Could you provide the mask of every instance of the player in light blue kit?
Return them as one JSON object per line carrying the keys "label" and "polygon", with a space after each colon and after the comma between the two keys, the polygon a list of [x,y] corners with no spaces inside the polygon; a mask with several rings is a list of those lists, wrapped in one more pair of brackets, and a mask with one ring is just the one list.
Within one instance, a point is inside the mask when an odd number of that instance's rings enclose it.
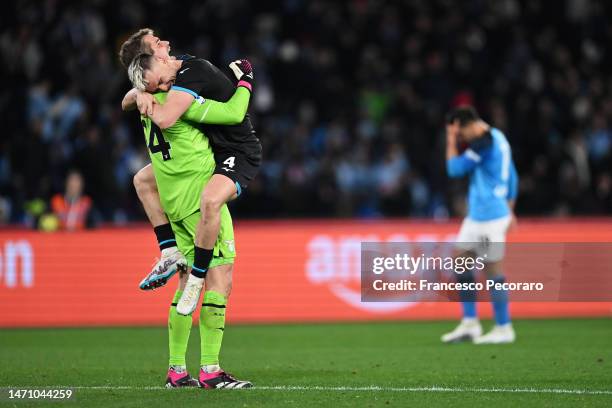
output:
{"label": "player in light blue kit", "polygon": [[[502,268],[507,230],[514,221],[513,209],[517,195],[518,176],[512,158],[510,145],[502,132],[483,121],[473,107],[460,107],[451,112],[448,117],[446,154],[448,175],[453,178],[469,175],[468,214],[462,224],[457,240],[457,256],[485,256],[487,278],[503,284],[504,278]],[[491,289],[490,293],[495,319],[495,325],[489,333],[482,335],[482,328],[478,319],[476,307],[476,292],[467,290],[460,293],[464,318],[456,329],[442,336],[442,341],[446,343],[471,340],[476,344],[498,344],[514,342],[516,336],[509,315],[507,291]],[[457,275],[459,282],[474,282],[473,270]],[[466,144],[468,148],[459,155],[458,142]]]}

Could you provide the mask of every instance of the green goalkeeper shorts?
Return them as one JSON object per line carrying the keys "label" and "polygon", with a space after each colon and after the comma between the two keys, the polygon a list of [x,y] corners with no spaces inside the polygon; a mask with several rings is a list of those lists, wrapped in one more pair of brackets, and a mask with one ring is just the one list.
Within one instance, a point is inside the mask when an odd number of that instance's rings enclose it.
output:
{"label": "green goalkeeper shorts", "polygon": [[[233,263],[236,256],[232,218],[229,211],[227,205],[223,205],[220,212],[220,230],[213,252],[213,258],[208,269],[218,266]],[[179,221],[172,221],[171,223],[176,239],[178,248],[187,259],[189,265],[193,265],[194,259],[194,245],[197,226],[201,217],[200,210]]]}

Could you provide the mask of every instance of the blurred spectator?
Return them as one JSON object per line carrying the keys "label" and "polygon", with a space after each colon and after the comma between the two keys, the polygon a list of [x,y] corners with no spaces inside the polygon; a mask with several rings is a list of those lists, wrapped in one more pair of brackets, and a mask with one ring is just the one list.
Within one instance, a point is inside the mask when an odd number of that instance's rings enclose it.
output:
{"label": "blurred spectator", "polygon": [[71,171],[66,178],[65,194],[57,194],[52,197],[51,202],[51,209],[59,221],[59,227],[64,230],[72,231],[79,230],[86,228],[92,205],[92,201],[90,197],[83,195],[84,188],[82,175],[76,171]]}
{"label": "blurred spectator", "polygon": [[612,114],[612,31],[609,24],[612,3],[602,0],[468,0],[460,3],[446,0],[411,1],[353,0],[338,2],[310,0],[251,2],[245,0],[187,1],[176,7],[170,0],[115,2],[109,0],[61,1],[18,0],[6,3],[0,21],[0,72],[6,79],[0,97],[4,133],[0,147],[0,214],[11,221],[31,225],[44,203],[61,188],[66,169],[77,168],[83,175],[104,221],[146,220],[131,184],[132,175],[148,160],[138,115],[120,112],[120,100],[130,86],[115,57],[122,40],[140,27],[153,27],[161,37],[170,40],[176,53],[189,52],[223,67],[238,56],[247,56],[254,61],[258,83],[250,110],[265,152],[260,174],[245,197],[232,205],[236,216],[264,217],[285,216],[399,216],[444,217],[462,212],[463,190],[444,176],[443,115],[452,105],[473,103],[487,120],[504,131],[510,140],[521,179],[517,211],[521,215],[611,214],[612,132],[609,118]]}

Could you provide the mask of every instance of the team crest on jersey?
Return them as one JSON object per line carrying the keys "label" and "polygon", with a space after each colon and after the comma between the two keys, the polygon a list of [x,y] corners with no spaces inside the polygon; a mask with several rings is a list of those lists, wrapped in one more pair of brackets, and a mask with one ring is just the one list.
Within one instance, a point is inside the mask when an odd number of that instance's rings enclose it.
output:
{"label": "team crest on jersey", "polygon": [[206,99],[201,96],[198,96],[195,100],[197,103],[202,105],[203,104],[206,102]]}

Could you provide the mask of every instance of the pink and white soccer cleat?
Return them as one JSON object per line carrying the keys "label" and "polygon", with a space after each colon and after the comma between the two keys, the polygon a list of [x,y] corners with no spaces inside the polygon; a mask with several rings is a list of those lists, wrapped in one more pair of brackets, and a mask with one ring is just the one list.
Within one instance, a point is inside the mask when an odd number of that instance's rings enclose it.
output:
{"label": "pink and white soccer cleat", "polygon": [[200,387],[208,389],[241,389],[252,388],[253,386],[251,382],[238,380],[230,374],[223,371],[219,371],[211,373],[207,373],[203,370],[200,370],[199,381]]}
{"label": "pink and white soccer cleat", "polygon": [[168,388],[193,387],[198,387],[199,385],[198,381],[190,376],[187,371],[177,372],[174,367],[169,367],[168,373],[165,386]]}

